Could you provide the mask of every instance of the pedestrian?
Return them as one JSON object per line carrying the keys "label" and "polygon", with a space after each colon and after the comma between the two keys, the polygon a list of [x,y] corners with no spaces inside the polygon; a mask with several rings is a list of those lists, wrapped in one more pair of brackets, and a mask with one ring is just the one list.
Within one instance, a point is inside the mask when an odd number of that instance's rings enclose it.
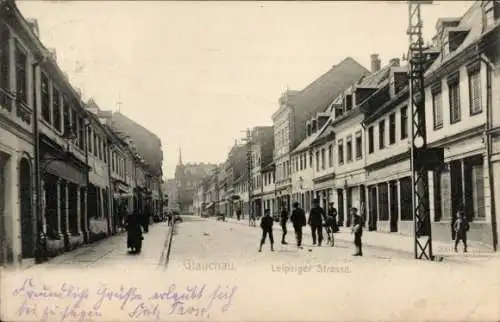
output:
{"label": "pedestrian", "polygon": [[337,222],[337,211],[335,207],[333,202],[330,202],[328,211],[327,215],[326,224],[328,235],[328,241],[333,247],[334,243],[334,233],[337,233],[339,230]]}
{"label": "pedestrian", "polygon": [[273,227],[274,221],[270,214],[270,210],[266,209],[264,213],[264,215],[261,220],[260,226],[262,230],[262,237],[260,243],[259,252],[261,252],[267,236],[269,235],[270,244],[271,248],[271,251],[274,251],[273,245],[274,245],[273,231]]}
{"label": "pedestrian", "polygon": [[454,225],[455,235],[455,240],[454,251],[457,252],[457,249],[459,241],[462,241],[464,246],[464,253],[468,252],[467,251],[467,233],[470,227],[464,212],[460,211]]}
{"label": "pedestrian", "polygon": [[287,243],[285,239],[285,237],[287,233],[287,226],[286,226],[288,219],[288,213],[287,206],[286,202],[283,202],[282,207],[282,209],[280,219],[280,225],[282,229],[282,239],[281,243],[284,245],[288,244]]}
{"label": "pedestrian", "polygon": [[355,256],[363,256],[362,251],[362,240],[363,224],[362,219],[360,215],[358,212],[357,208],[353,207],[350,209],[353,220],[353,223],[352,232],[354,235],[354,242],[356,250],[356,252],[352,255]]}
{"label": "pedestrian", "polygon": [[318,199],[313,199],[313,206],[311,210],[309,216],[308,223],[311,228],[313,243],[313,245],[316,245],[316,241],[318,242],[318,246],[321,246],[323,238],[323,219],[325,215],[324,209],[320,207]]}
{"label": "pedestrian", "polygon": [[299,207],[299,203],[298,202],[294,202],[293,207],[294,208],[291,215],[290,219],[293,225],[296,237],[297,245],[298,248],[302,249],[302,229],[306,224],[306,217],[305,213],[303,209]]}

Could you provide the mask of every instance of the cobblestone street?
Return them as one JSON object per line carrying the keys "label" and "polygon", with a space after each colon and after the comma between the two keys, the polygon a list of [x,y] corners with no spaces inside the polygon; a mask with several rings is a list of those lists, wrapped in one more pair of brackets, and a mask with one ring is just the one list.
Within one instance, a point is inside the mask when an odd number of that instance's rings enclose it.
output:
{"label": "cobblestone street", "polygon": [[[333,317],[337,320],[347,319],[356,305],[364,308],[358,312],[360,320],[388,317],[395,319],[409,320],[415,317],[417,307],[426,305],[426,319],[479,319],[499,310],[494,294],[500,292],[498,274],[493,276],[496,258],[459,261],[445,258],[442,262],[415,261],[410,252],[366,245],[364,257],[352,257],[352,246],[347,233],[339,233],[336,247],[312,247],[309,234],[305,231],[304,250],[299,250],[292,243],[292,234],[287,235],[290,245],[276,245],[275,252],[270,252],[269,245],[265,245],[262,253],[257,252],[261,229],[249,226],[247,222],[223,222],[185,216],[185,221],[176,227],[168,269],[164,271],[159,264],[168,229],[165,223],[153,225],[145,236],[143,252],[138,255],[127,255],[124,234],[55,258],[47,263],[29,268],[24,271],[3,276],[3,283],[9,275],[7,291],[19,287],[27,276],[45,281],[80,283],[90,289],[106,282],[107,288],[133,286],[145,293],[168,290],[170,285],[225,285],[238,287],[228,311],[212,310],[212,318],[220,320],[233,319],[257,319],[264,316],[270,320],[287,318],[325,320]],[[182,320],[195,318],[189,314],[183,316],[172,312],[170,303],[161,310],[160,319]],[[304,297],[315,299],[307,309],[300,305]],[[280,229],[275,229],[275,239],[280,240]],[[427,301],[430,290],[435,300]],[[447,300],[452,297],[456,299],[453,304]],[[137,306],[130,303],[130,310]],[[367,241],[372,237],[367,233]]]}

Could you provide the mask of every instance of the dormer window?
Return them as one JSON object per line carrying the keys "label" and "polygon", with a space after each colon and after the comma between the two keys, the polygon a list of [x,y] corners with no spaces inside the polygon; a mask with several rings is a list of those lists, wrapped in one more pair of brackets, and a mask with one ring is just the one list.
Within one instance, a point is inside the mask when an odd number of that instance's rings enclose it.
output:
{"label": "dormer window", "polygon": [[344,99],[345,107],[345,111],[347,112],[351,110],[353,106],[352,95],[353,94],[347,94]]}
{"label": "dormer window", "polygon": [[306,135],[309,136],[310,136],[312,131],[311,127],[311,123],[308,121],[306,124]]}
{"label": "dormer window", "polygon": [[485,16],[485,24],[487,27],[492,26],[495,22],[496,21],[500,19],[500,2],[498,1],[490,0],[492,1],[483,1],[483,5]]}
{"label": "dormer window", "polygon": [[311,128],[312,128],[311,132],[314,133],[317,131],[317,122],[316,120],[312,120],[311,125],[312,123]]}

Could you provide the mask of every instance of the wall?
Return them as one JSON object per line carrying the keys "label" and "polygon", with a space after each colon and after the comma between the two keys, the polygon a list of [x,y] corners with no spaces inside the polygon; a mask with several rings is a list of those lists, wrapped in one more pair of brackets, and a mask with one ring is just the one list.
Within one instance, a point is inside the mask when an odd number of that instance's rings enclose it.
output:
{"label": "wall", "polygon": [[441,96],[442,100],[443,122],[443,127],[434,131],[434,124],[431,87],[427,87],[425,95],[426,116],[427,139],[429,144],[438,140],[458,134],[474,127],[484,125],[486,120],[485,106],[486,98],[486,67],[484,63],[481,63],[480,71],[481,83],[481,102],[483,106],[482,114],[470,115],[469,100],[469,80],[466,65],[459,67],[459,81],[460,103],[461,120],[451,125],[450,118],[450,110],[448,94],[448,86],[446,78],[441,79],[441,84],[442,92]]}
{"label": "wall", "polygon": [[[409,140],[411,120],[410,111],[408,108],[407,113],[407,118],[406,125],[407,133],[406,137],[402,138],[401,113],[401,109],[406,106],[408,106],[408,100],[405,100],[387,113],[366,125],[363,138],[364,138],[363,146],[367,165],[369,165],[386,159],[392,156],[395,156],[407,152],[409,148]],[[389,116],[391,113],[395,113],[396,126],[395,137],[395,144],[389,144],[389,134],[390,130],[389,121]],[[379,125],[381,120],[385,120],[385,149],[379,149]],[[369,140],[369,127],[373,127],[374,138],[373,142],[374,148],[374,152],[369,154],[368,150]]]}
{"label": "wall", "polygon": [[[348,183],[353,185],[358,184],[364,184],[364,175],[355,177],[352,175],[359,174],[364,174],[365,159],[366,155],[363,141],[362,144],[362,157],[356,160],[355,147],[355,137],[356,132],[361,131],[361,136],[364,141],[364,131],[361,125],[363,118],[363,114],[358,114],[342,121],[340,124],[334,125],[335,137],[336,145],[334,150],[338,152],[334,154],[334,163],[336,167],[336,172],[337,184],[343,186],[344,180],[348,180]],[[352,161],[347,163],[347,156],[346,139],[348,135],[352,135]],[[340,164],[338,159],[339,155],[339,148],[338,141],[342,138],[344,149],[344,163]]]}

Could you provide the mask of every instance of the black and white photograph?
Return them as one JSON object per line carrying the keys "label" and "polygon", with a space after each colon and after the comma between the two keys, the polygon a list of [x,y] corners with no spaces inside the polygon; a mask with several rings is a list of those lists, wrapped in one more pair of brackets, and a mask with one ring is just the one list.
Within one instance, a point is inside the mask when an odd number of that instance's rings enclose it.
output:
{"label": "black and white photograph", "polygon": [[500,321],[500,211],[500,90],[500,1],[340,1],[0,0],[0,321],[76,322],[147,321]]}

